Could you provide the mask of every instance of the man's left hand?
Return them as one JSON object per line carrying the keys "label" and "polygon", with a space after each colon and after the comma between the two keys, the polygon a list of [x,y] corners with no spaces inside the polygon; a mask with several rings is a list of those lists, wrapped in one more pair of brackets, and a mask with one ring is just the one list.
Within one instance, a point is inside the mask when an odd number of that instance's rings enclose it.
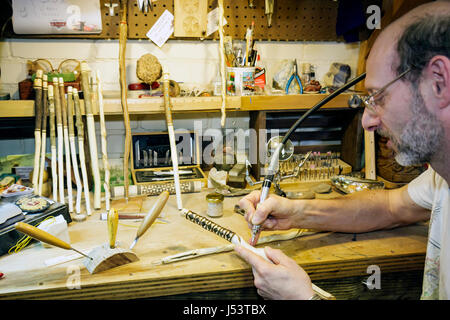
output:
{"label": "man's left hand", "polygon": [[287,256],[280,250],[267,247],[264,248],[266,255],[273,263],[267,261],[261,257],[240,245],[236,245],[235,250],[239,255],[251,265],[254,277],[254,283],[259,295],[266,299],[279,300],[306,300],[311,298],[314,293],[310,279],[307,273],[292,259]]}

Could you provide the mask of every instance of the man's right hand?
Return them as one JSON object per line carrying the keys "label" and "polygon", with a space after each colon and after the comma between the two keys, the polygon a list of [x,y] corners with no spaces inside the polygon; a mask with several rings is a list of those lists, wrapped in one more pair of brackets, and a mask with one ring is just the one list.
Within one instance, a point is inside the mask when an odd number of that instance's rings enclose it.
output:
{"label": "man's right hand", "polygon": [[254,191],[243,198],[238,202],[241,209],[245,210],[245,218],[249,224],[250,229],[252,225],[262,224],[262,229],[267,230],[287,230],[293,228],[297,228],[298,224],[296,220],[294,201],[274,194],[270,194],[263,203],[259,204],[261,191]]}

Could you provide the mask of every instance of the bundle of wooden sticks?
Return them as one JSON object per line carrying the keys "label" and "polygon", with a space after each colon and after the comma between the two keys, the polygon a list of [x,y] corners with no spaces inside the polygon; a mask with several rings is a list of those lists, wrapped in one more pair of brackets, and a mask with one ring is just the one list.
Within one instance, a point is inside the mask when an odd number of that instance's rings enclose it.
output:
{"label": "bundle of wooden sticks", "polygon": [[[74,213],[75,221],[81,221],[91,214],[91,203],[89,189],[89,178],[86,166],[85,143],[89,146],[90,172],[93,176],[94,188],[94,194],[93,205],[94,209],[101,209],[101,190],[94,117],[94,112],[98,112],[100,117],[102,159],[105,172],[104,186],[105,192],[105,207],[109,211],[109,169],[107,153],[106,132],[104,117],[102,93],[100,76],[98,72],[93,76],[87,63],[82,62],[81,73],[83,100],[81,100],[77,89],[70,86],[65,89],[63,78],[54,77],[51,82],[47,81],[47,75],[40,70],[36,71],[36,78],[34,82],[35,98],[35,152],[33,176],[32,182],[35,194],[42,196],[46,161],[47,120],[50,128],[51,171],[52,183],[52,197],[54,201],[68,204],[69,213]],[[72,175],[74,176],[76,191],[75,202],[74,206]],[[84,123],[87,123],[87,140],[84,134]],[[81,205],[84,190],[84,211]],[[84,118],[81,101],[84,101]]]}

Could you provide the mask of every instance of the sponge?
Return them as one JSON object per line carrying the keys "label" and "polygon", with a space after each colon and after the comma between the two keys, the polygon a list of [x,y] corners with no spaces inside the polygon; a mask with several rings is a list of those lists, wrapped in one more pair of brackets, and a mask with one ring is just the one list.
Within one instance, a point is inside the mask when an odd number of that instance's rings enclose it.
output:
{"label": "sponge", "polygon": [[161,78],[162,74],[162,67],[157,58],[153,54],[148,53],[140,57],[137,62],[136,73],[137,77],[144,83],[150,84]]}

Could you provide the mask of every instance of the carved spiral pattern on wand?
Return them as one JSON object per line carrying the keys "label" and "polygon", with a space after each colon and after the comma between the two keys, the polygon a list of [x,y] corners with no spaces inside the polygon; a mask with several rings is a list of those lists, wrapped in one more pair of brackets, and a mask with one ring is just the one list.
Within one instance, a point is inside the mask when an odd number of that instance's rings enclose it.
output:
{"label": "carved spiral pattern on wand", "polygon": [[207,230],[214,233],[219,236],[231,242],[231,240],[235,234],[235,233],[230,230],[227,229],[200,215],[186,209],[182,211],[182,212],[186,219],[196,224],[197,224],[206,230]]}

